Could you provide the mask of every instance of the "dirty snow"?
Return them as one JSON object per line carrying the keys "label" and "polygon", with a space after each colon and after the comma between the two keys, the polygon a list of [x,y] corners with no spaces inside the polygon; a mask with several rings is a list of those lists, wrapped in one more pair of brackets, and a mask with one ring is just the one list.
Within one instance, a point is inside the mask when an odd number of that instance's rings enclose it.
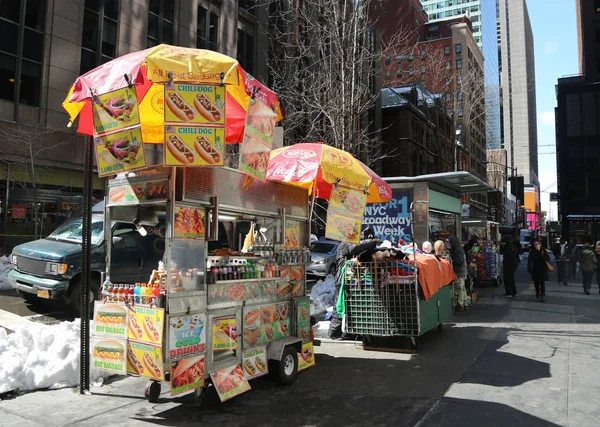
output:
{"label": "dirty snow", "polygon": [[[80,336],[80,319],[70,322],[62,322],[58,324],[48,325],[33,322],[26,328],[20,329],[9,335],[4,328],[0,328],[0,394],[14,390],[25,391],[40,389],[52,389],[70,387],[79,385]],[[92,369],[90,383],[97,385],[102,385],[101,377],[107,374]]]}
{"label": "dirty snow", "polygon": [[7,278],[9,272],[13,269],[13,265],[9,263],[9,258],[5,256],[0,256],[0,290],[4,290],[11,289],[10,285]]}
{"label": "dirty snow", "polygon": [[311,291],[311,298],[313,302],[313,314],[318,314],[326,312],[328,308],[333,306],[336,303],[333,301],[335,290],[335,280],[332,275],[328,275],[324,280],[319,280],[313,287]]}

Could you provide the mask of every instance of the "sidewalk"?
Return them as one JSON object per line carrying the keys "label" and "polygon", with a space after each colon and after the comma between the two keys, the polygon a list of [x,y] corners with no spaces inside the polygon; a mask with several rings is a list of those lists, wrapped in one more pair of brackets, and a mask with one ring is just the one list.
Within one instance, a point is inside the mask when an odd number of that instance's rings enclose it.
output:
{"label": "sidewalk", "polygon": [[362,351],[350,342],[326,342],[316,349],[316,367],[301,373],[293,387],[280,387],[267,380],[258,380],[251,383],[254,390],[203,412],[194,407],[190,397],[170,398],[166,385],[159,404],[151,404],[142,398],[145,379],[116,377],[111,383],[92,390],[93,396],[80,396],[77,389],[41,391],[3,400],[0,404],[0,418],[2,426],[99,426],[177,425],[190,424],[239,426],[282,425],[346,426],[381,425],[431,427],[458,426],[564,426],[583,427],[600,425],[600,412],[595,398],[600,392],[600,375],[597,350],[600,345],[600,296],[597,290],[590,296],[584,295],[580,284],[567,287],[555,285],[552,279],[547,287],[548,303],[537,302],[531,285],[519,283],[519,297],[511,300],[496,296],[494,302],[485,297],[468,311],[456,314],[454,323],[446,325],[441,333],[435,331],[421,337],[417,355]]}

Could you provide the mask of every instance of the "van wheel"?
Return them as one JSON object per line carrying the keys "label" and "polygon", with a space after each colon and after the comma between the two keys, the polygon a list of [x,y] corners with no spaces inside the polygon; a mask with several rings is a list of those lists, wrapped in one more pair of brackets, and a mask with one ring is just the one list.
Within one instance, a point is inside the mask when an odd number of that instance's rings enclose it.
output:
{"label": "van wheel", "polygon": [[[70,306],[73,312],[77,317],[81,317],[82,312],[80,304],[81,294],[83,284],[82,283],[81,279],[80,279],[72,285],[72,290],[69,297],[70,301]],[[92,278],[90,286],[90,313],[90,319],[93,318],[94,306],[94,302],[98,297],[100,285],[99,280]]]}

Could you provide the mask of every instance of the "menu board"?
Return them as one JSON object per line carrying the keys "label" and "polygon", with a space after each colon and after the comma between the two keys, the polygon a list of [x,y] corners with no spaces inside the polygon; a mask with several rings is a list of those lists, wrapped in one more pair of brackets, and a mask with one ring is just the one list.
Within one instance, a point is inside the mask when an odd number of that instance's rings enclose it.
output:
{"label": "menu board", "polygon": [[250,385],[240,365],[234,365],[236,366],[221,369],[210,373],[211,378],[221,401],[225,401],[229,399],[245,392],[251,389]]}
{"label": "menu board", "polygon": [[174,209],[175,220],[174,221],[174,238],[204,239],[205,235],[204,223],[205,215],[204,209],[193,208],[176,206]]}
{"label": "menu board", "polygon": [[257,306],[249,306],[244,307],[244,315],[243,336],[244,348],[249,348],[261,344],[265,344],[274,340],[290,336],[290,330],[291,326],[290,317],[290,302],[283,302]]}
{"label": "menu board", "polygon": [[206,349],[206,329],[205,331],[206,318],[206,314],[192,314],[194,315],[173,316],[169,317],[169,359],[173,361],[204,353]]}
{"label": "menu board", "polygon": [[286,223],[285,234],[285,241],[284,246],[291,248],[300,248],[300,228],[299,223],[295,222],[296,223]]}
{"label": "menu board", "polygon": [[160,380],[164,380],[164,372],[163,365],[162,350],[160,346],[146,344],[132,341],[128,341],[127,346],[127,373],[133,374]]}
{"label": "menu board", "polygon": [[302,351],[298,355],[298,371],[300,371],[315,365],[314,355],[313,342],[307,342],[309,343],[304,343],[302,347]]}
{"label": "menu board", "polygon": [[224,126],[225,122],[225,86],[217,85],[202,85],[183,83],[167,83],[165,86],[164,106],[165,122],[178,122],[182,123],[189,122]]}
{"label": "menu board", "polygon": [[266,354],[266,347],[260,347],[247,352],[243,353],[242,358],[242,365],[244,373],[247,379],[251,379],[268,374],[268,366]]}
{"label": "menu board", "polygon": [[93,334],[116,338],[119,339],[126,339],[128,334],[127,325],[128,311],[126,306],[117,304],[105,303],[104,304],[97,300],[94,305],[94,315]]}
{"label": "menu board", "polygon": [[135,87],[128,87],[100,95],[96,95],[92,97],[92,110],[94,130],[94,135],[99,135],[107,133],[111,133],[125,128],[140,124],[139,107]]}
{"label": "menu board", "polygon": [[145,167],[146,163],[144,155],[144,147],[141,134],[141,128],[138,126],[102,136],[96,136],[94,140],[99,177],[103,177],[118,173],[140,169]]}
{"label": "menu board", "polygon": [[132,205],[144,201],[161,201],[167,199],[168,187],[168,181],[157,181],[148,183],[129,185],[122,185],[109,188],[109,204],[113,206],[116,205]]}
{"label": "menu board", "polygon": [[257,99],[250,99],[247,110],[246,121],[243,140],[241,145],[239,169],[248,175],[262,181],[266,181],[266,173],[273,143],[274,130],[276,118],[276,114],[265,104],[261,101]]}
{"label": "menu board", "polygon": [[325,237],[328,239],[358,244],[360,240],[361,219],[349,217],[344,215],[328,211],[327,216]]}
{"label": "menu board", "polygon": [[309,299],[301,299],[297,301],[297,336],[303,340],[303,343],[308,343],[310,339],[310,303]]}
{"label": "menu board", "polygon": [[160,308],[153,308],[136,306],[130,311],[128,319],[128,339],[152,344],[161,345],[163,339],[164,309]]}
{"label": "menu board", "polygon": [[171,125],[165,126],[164,153],[164,166],[222,166],[224,162],[225,128],[194,126],[182,126]]}
{"label": "menu board", "polygon": [[92,341],[92,365],[93,369],[120,373],[125,375],[126,371],[126,340],[121,340],[105,339],[97,337],[94,337]]}
{"label": "menu board", "polygon": [[171,396],[175,396],[187,392],[191,391],[204,386],[205,378],[205,356],[196,356],[173,362],[170,364],[171,370],[170,380],[171,390]]}
{"label": "menu board", "polygon": [[237,339],[237,323],[235,315],[228,316],[216,318],[214,317],[212,327],[212,339],[213,343],[212,345],[213,351],[219,351],[234,350],[238,348]]}

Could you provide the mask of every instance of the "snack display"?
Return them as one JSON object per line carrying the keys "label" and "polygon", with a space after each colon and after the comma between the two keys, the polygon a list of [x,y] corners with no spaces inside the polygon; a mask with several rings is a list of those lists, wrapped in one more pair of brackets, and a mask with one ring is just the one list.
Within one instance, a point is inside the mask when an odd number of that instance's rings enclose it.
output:
{"label": "snack display", "polygon": [[266,351],[266,347],[259,347],[248,351],[242,354],[242,358],[243,362],[242,364],[243,368],[246,378],[251,379],[262,375],[267,373]]}
{"label": "snack display", "polygon": [[165,101],[169,109],[179,120],[184,121],[192,121],[195,117],[195,113],[192,109],[182,98],[179,94],[175,92],[170,92],[165,97]]}
{"label": "snack display", "polygon": [[207,121],[212,122],[216,122],[220,121],[222,116],[221,111],[217,106],[213,104],[205,94],[197,94],[194,98],[194,105],[196,109]]}
{"label": "snack display", "polygon": [[176,238],[204,238],[204,209],[201,209],[176,206],[174,210],[175,215],[174,226],[174,234]]}

